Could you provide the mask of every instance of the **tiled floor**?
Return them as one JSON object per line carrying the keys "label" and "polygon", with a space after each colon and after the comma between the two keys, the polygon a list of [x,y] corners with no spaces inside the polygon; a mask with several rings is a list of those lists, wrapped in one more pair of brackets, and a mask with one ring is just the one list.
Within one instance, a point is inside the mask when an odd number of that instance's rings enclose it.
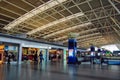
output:
{"label": "tiled floor", "polygon": [[58,63],[50,63],[44,64],[46,63],[40,64],[29,64],[24,63],[20,65],[14,64],[6,64],[0,65],[0,80],[120,80],[120,65],[97,65],[99,64],[93,65],[87,64],[75,65],[71,65],[60,63],[62,64]]}

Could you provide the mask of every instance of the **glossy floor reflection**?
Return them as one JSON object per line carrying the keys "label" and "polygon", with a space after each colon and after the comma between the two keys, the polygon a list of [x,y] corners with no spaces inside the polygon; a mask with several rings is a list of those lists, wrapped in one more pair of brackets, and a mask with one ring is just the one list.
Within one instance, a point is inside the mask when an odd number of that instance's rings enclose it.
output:
{"label": "glossy floor reflection", "polygon": [[29,64],[24,63],[20,65],[14,64],[6,64],[0,65],[0,80],[120,80],[120,66],[118,65],[101,65],[103,66],[99,65],[82,64],[80,65],[72,65],[56,63],[38,64]]}

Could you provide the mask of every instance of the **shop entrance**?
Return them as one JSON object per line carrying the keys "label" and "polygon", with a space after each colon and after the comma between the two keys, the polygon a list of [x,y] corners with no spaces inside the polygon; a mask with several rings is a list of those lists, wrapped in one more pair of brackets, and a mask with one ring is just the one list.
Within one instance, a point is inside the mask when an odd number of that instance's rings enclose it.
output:
{"label": "shop entrance", "polygon": [[3,57],[4,51],[4,45],[0,45],[0,64],[4,63],[3,62],[3,59],[4,55]]}
{"label": "shop entrance", "polygon": [[49,52],[49,60],[52,62],[59,62],[63,60],[63,50],[61,49],[50,49]]}
{"label": "shop entrance", "polygon": [[43,62],[47,59],[46,56],[46,49],[34,48],[27,47],[23,47],[22,50],[22,61],[27,61],[40,63],[40,52],[42,51],[43,58]]}
{"label": "shop entrance", "polygon": [[0,63],[8,63],[9,60],[9,63],[13,63],[13,62],[17,63],[18,59],[18,52],[19,44],[12,43],[2,42],[1,41],[0,48]]}
{"label": "shop entrance", "polygon": [[18,47],[20,47],[16,44],[12,44],[6,43],[3,45],[5,46],[4,49],[4,62],[8,62],[9,61],[13,63],[13,62],[17,62],[18,60]]}

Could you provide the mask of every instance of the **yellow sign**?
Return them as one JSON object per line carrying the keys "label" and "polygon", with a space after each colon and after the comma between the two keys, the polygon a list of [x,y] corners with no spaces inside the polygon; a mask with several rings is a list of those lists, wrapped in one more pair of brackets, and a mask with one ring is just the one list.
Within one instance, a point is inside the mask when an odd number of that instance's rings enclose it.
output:
{"label": "yellow sign", "polygon": [[0,64],[3,63],[3,57],[4,49],[4,45],[0,45]]}
{"label": "yellow sign", "polygon": [[4,50],[4,45],[0,45],[0,50]]}

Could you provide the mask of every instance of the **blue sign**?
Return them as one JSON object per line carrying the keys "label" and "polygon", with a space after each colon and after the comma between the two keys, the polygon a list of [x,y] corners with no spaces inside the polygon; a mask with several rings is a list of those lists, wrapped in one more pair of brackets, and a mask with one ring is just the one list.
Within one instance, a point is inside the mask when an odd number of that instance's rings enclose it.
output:
{"label": "blue sign", "polygon": [[5,45],[5,51],[8,51],[8,47],[9,46]]}
{"label": "blue sign", "polygon": [[95,47],[93,46],[90,47],[91,52],[94,52],[95,51]]}
{"label": "blue sign", "polygon": [[68,44],[68,52],[69,50],[68,55],[68,63],[76,63],[76,57],[77,47],[77,43],[76,39],[69,39]]}

